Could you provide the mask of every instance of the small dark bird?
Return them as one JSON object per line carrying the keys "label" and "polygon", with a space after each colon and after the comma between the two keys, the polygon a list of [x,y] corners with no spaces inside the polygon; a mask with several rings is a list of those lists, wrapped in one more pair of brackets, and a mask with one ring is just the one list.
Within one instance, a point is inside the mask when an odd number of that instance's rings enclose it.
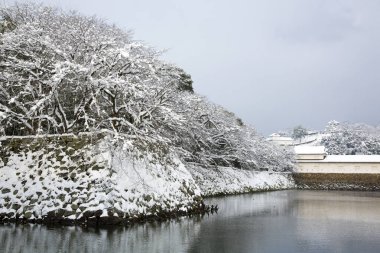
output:
{"label": "small dark bird", "polygon": [[211,213],[215,213],[213,212],[217,213],[218,211],[218,206],[217,205],[213,206],[215,205],[211,205]]}

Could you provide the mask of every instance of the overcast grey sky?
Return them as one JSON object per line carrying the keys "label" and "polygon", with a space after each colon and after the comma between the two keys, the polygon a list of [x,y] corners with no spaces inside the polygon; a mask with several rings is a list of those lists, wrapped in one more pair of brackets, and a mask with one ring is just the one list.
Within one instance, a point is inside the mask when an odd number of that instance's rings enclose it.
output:
{"label": "overcast grey sky", "polygon": [[[185,69],[193,77],[195,90],[212,101],[225,107],[253,126],[263,135],[300,124],[313,129],[323,129],[328,120],[332,120],[380,124],[380,1],[376,0],[236,0],[133,0],[43,0],[42,2],[68,9],[74,9],[88,15],[96,15],[126,29],[134,30],[135,38],[159,49],[169,49],[162,58]],[[11,4],[13,0],[4,0]]]}

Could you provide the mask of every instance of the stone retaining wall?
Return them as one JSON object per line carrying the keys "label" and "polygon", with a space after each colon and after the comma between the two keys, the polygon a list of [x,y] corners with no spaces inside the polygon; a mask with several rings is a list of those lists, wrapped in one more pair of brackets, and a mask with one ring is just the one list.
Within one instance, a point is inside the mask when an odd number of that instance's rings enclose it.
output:
{"label": "stone retaining wall", "polygon": [[195,213],[203,214],[209,210],[203,203],[202,197],[224,194],[233,194],[257,191],[287,189],[296,187],[290,173],[260,172],[227,167],[209,168],[195,167],[189,164],[185,166],[177,156],[168,146],[157,141],[146,142],[124,138],[116,138],[109,133],[71,135],[40,136],[0,138],[0,222],[28,222],[97,225],[110,224],[123,224],[154,219],[163,219]]}
{"label": "stone retaining wall", "polygon": [[294,173],[293,177],[298,189],[332,190],[354,190],[371,191],[375,191],[380,190],[380,174],[363,174],[354,173],[356,174],[340,173]]}
{"label": "stone retaining wall", "polygon": [[291,173],[263,172],[226,167],[206,168],[191,166],[187,167],[200,188],[203,196],[208,196],[223,195],[245,193],[259,191],[267,191],[287,189],[292,189],[296,187]]}
{"label": "stone retaining wall", "polygon": [[183,214],[202,211],[203,206],[200,191],[190,174],[176,156],[156,143],[145,144],[139,149],[131,148],[139,146],[132,141],[126,142],[114,142],[105,134],[84,134],[79,136],[69,135],[59,136],[0,138],[0,222],[13,221],[76,223],[118,223],[130,220],[139,220],[151,217],[165,218],[177,214]]}

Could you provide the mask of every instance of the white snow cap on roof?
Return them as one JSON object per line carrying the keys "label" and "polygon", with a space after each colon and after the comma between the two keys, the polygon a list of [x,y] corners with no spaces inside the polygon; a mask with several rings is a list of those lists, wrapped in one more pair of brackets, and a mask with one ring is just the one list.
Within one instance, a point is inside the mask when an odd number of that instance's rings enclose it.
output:
{"label": "white snow cap on roof", "polygon": [[380,163],[380,155],[329,155],[322,161],[325,162],[348,162],[353,163],[357,162],[366,163],[366,162],[371,163]]}
{"label": "white snow cap on roof", "polygon": [[325,147],[323,146],[295,146],[294,149],[295,153],[298,154],[326,154]]}

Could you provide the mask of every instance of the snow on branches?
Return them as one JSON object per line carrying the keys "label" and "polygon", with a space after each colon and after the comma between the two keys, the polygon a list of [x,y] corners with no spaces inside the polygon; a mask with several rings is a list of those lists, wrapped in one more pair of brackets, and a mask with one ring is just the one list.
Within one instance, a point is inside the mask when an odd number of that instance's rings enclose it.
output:
{"label": "snow on branches", "polygon": [[131,38],[130,34],[95,17],[87,17],[74,12],[64,12],[58,9],[34,4],[19,4],[12,7],[0,9],[0,134],[11,135],[60,134],[102,130],[104,129],[142,140],[152,138],[163,142],[180,154],[183,160],[205,166],[229,166],[248,169],[256,169],[265,168],[279,170],[291,166],[291,155],[284,151],[268,143],[252,129],[231,113],[209,102],[204,98],[194,94],[191,77],[181,69],[158,60],[159,52]]}
{"label": "snow on branches", "polygon": [[325,146],[329,154],[338,155],[380,155],[380,128],[364,124],[358,124],[340,123],[336,121],[330,121],[326,128],[326,136],[322,139],[321,144]]}
{"label": "snow on branches", "polygon": [[26,4],[1,10],[1,23],[4,28],[0,38],[1,62],[0,112],[6,116],[1,122],[7,134],[18,135],[45,133],[65,133],[79,131],[91,131],[101,128],[107,128],[128,133],[139,132],[142,125],[149,126],[149,121],[162,100],[162,81],[156,72],[162,64],[156,60],[157,52],[130,39],[128,34],[93,17],[85,17],[75,13],[65,13],[53,8],[30,4]]}

